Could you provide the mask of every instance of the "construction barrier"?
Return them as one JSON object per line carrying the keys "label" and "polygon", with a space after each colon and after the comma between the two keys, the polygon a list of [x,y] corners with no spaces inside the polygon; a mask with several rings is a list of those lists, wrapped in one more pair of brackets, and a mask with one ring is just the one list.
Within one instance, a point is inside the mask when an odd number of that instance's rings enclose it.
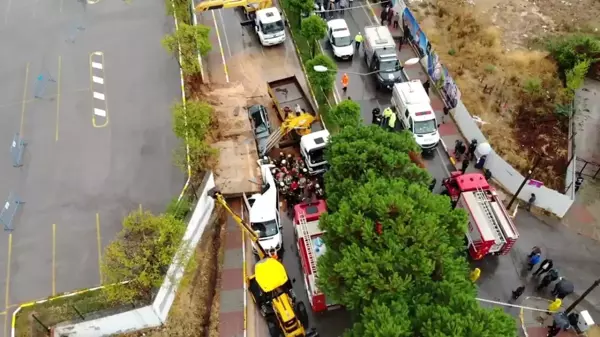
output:
{"label": "construction barrier", "polygon": [[4,231],[11,231],[14,229],[12,224],[14,217],[22,204],[25,203],[17,196],[11,192],[8,197],[7,200],[0,211],[0,222],[4,227]]}
{"label": "construction barrier", "polygon": [[13,138],[10,148],[11,157],[13,162],[13,167],[18,167],[22,166],[22,162],[25,148],[27,144],[21,137],[19,133],[16,133]]}

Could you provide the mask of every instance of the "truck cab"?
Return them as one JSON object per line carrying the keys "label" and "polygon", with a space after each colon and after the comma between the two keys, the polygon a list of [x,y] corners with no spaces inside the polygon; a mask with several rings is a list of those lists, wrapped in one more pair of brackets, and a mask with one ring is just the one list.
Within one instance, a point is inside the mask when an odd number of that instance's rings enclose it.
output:
{"label": "truck cab", "polygon": [[392,90],[395,83],[403,82],[407,80],[401,63],[396,52],[396,44],[387,26],[370,26],[365,28],[364,52],[364,56],[369,72],[373,72],[376,79],[376,88],[383,89]]}
{"label": "truck cab", "polygon": [[310,175],[315,175],[324,173],[327,169],[327,162],[325,158],[325,149],[327,145],[330,134],[325,128],[324,130],[318,131],[302,136],[300,142],[300,152],[305,162]]}
{"label": "truck cab", "polygon": [[255,29],[260,41],[263,46],[271,46],[283,43],[286,38],[285,25],[280,13],[276,7],[257,10],[254,17],[255,24]]}
{"label": "truck cab", "polygon": [[430,152],[434,150],[438,144],[440,140],[435,112],[431,106],[429,97],[423,86],[419,80],[412,80],[408,82],[398,83],[394,85],[391,103],[395,110],[402,127],[409,130],[413,135],[418,145],[422,148],[423,152]]}
{"label": "truck cab", "polygon": [[[249,211],[249,219],[250,225],[259,238],[258,241],[261,246],[266,252],[270,252],[274,251],[281,255],[279,252],[282,248],[282,225],[279,212],[279,197],[277,187],[272,174],[270,170],[276,166],[270,164],[266,165],[261,165],[261,170],[263,179],[262,194],[255,194],[246,200]],[[253,252],[257,254],[257,248],[253,245]]]}
{"label": "truck cab", "polygon": [[327,34],[329,42],[332,47],[334,56],[339,59],[346,60],[351,60],[354,54],[354,40],[350,32],[347,24],[344,19],[335,19],[327,21],[328,28],[328,32]]}

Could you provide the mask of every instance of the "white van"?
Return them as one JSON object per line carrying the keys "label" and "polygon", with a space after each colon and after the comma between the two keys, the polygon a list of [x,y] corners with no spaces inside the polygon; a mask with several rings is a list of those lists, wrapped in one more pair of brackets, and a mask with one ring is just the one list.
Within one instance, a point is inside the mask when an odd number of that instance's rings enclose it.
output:
{"label": "white van", "polygon": [[[266,165],[261,165],[261,169],[263,180],[263,185],[262,194],[255,194],[246,200],[249,207],[249,219],[250,225],[259,238],[259,243],[266,252],[275,251],[280,255],[279,253],[283,246],[282,237],[282,225],[279,212],[279,197],[277,187],[272,174],[270,170],[276,166],[270,164]],[[257,250],[253,243],[253,252],[257,255]]]}
{"label": "white van", "polygon": [[345,60],[352,59],[354,52],[354,41],[347,24],[344,19],[335,19],[327,22],[328,30],[328,34],[327,32],[329,42],[332,47],[334,56],[337,58]]}
{"label": "white van", "polygon": [[270,46],[280,44],[284,42],[286,38],[285,25],[280,13],[276,7],[269,8],[263,9],[256,11],[255,22],[255,29],[260,41],[263,46]]}
{"label": "white van", "polygon": [[412,80],[408,82],[397,83],[394,85],[391,103],[394,108],[403,128],[410,130],[413,134],[416,142],[421,147],[424,152],[430,152],[434,150],[438,144],[440,140],[435,112],[431,106],[429,97],[420,80]]}

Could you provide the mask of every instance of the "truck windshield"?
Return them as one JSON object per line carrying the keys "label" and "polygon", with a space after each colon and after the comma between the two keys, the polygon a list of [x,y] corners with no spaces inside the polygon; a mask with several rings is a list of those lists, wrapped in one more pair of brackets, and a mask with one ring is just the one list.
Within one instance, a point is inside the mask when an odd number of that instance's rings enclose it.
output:
{"label": "truck windshield", "polygon": [[271,221],[262,222],[258,223],[254,223],[252,224],[252,228],[256,231],[259,238],[265,238],[273,236],[278,234],[279,230],[278,231],[278,226],[275,220],[271,220]]}
{"label": "truck windshield", "polygon": [[316,149],[309,151],[309,156],[311,165],[312,164],[318,164],[324,161],[324,148],[320,148],[322,149]]}
{"label": "truck windshield", "polygon": [[350,36],[345,36],[339,37],[339,36],[333,38],[334,45],[337,47],[343,47],[348,46],[352,44],[353,40]]}
{"label": "truck windshield", "polygon": [[284,26],[283,21],[279,20],[279,21],[268,23],[260,23],[261,29],[264,35],[265,34],[272,34],[281,32],[284,30]]}
{"label": "truck windshield", "polygon": [[426,134],[435,132],[437,127],[436,125],[436,121],[437,120],[433,119],[431,120],[415,122],[414,123],[414,128],[413,133],[416,134]]}
{"label": "truck windshield", "polygon": [[401,70],[400,65],[398,60],[394,59],[382,59],[380,63],[380,67],[379,71],[382,72],[395,72]]}

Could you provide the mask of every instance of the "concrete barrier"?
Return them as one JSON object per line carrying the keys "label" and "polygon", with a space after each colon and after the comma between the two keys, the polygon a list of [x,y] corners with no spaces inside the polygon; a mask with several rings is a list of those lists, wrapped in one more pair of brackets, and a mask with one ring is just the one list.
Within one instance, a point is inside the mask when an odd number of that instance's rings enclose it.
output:
{"label": "concrete barrier", "polygon": [[[168,270],[162,285],[151,305],[117,314],[96,319],[72,324],[59,324],[54,329],[54,337],[76,336],[81,337],[88,337],[105,336],[156,327],[160,326],[166,322],[171,307],[191,253],[198,243],[209,221],[215,206],[214,200],[207,195],[208,190],[216,186],[212,172],[205,176],[201,189],[200,196],[188,225],[181,245]],[[12,337],[16,336],[13,329]]]}

